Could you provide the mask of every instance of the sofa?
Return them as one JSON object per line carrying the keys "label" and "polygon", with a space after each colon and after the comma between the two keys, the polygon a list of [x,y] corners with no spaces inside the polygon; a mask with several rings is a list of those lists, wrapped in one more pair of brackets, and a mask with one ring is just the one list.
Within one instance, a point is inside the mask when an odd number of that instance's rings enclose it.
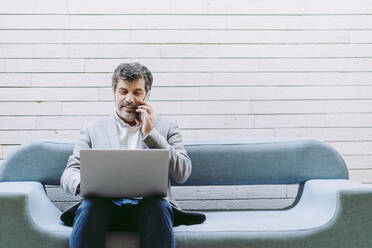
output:
{"label": "sofa", "polygon": [[[257,247],[264,248],[312,247],[343,248],[372,247],[372,186],[348,180],[348,171],[344,161],[337,151],[323,142],[311,139],[203,140],[185,141],[185,147],[192,161],[193,169],[190,177],[183,186],[228,185],[299,184],[299,189],[296,198],[292,205],[283,209],[265,210],[245,210],[205,211],[206,221],[199,225],[183,225],[174,227],[177,248]],[[47,247],[58,248],[67,247],[71,228],[62,224],[60,220],[61,211],[49,200],[45,190],[45,185],[59,185],[61,176],[69,156],[73,151],[74,141],[58,140],[36,140],[17,147],[5,159],[0,168],[0,247]],[[107,232],[106,247],[139,247],[139,238],[136,232]]]}

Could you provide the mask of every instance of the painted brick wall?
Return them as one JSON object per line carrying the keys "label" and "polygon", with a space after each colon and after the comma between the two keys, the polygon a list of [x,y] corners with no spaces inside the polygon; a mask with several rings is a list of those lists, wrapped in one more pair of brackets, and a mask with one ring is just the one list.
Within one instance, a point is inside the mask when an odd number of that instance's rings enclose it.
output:
{"label": "painted brick wall", "polygon": [[[157,1],[91,0],[47,0],[21,1],[1,0],[0,5],[0,161],[13,149],[22,143],[38,138],[77,139],[80,127],[83,122],[111,113],[113,106],[110,85],[111,73],[119,63],[137,61],[146,65],[154,73],[154,85],[151,101],[157,114],[171,116],[178,120],[185,138],[204,137],[308,137],[323,140],[338,150],[346,160],[353,180],[372,184],[372,5],[370,1],[322,0],[306,1],[284,0],[249,1],[207,0],[178,1],[174,0]],[[279,194],[278,199],[287,198],[289,190],[284,188],[286,193]]]}

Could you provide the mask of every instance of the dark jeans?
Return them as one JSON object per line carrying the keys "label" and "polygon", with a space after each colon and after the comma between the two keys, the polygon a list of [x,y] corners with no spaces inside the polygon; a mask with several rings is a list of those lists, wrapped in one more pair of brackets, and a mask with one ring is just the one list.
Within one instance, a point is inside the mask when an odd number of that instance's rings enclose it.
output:
{"label": "dark jeans", "polygon": [[139,232],[141,247],[149,247],[156,248],[175,247],[175,242],[173,230],[173,212],[169,202],[162,198],[152,197],[136,200],[129,200],[126,202],[121,200],[98,198],[89,198],[83,199],[75,215],[72,232],[70,238],[70,248],[77,248],[87,247],[92,248],[101,248],[105,247],[105,232],[110,230],[115,231],[120,231]]}

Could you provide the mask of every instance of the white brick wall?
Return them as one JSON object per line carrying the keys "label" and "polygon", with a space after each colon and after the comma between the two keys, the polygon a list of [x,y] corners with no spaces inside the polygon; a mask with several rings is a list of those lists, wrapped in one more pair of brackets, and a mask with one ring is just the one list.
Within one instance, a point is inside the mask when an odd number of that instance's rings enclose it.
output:
{"label": "white brick wall", "polygon": [[[221,1],[202,0],[182,1],[178,0],[150,1],[109,0],[104,2],[97,0],[59,0],[51,2],[46,0],[22,1],[1,0],[0,5],[0,162],[13,149],[22,143],[38,138],[78,138],[79,128],[83,122],[111,113],[113,108],[110,81],[112,71],[121,62],[143,62],[154,74],[154,85],[151,100],[157,114],[172,116],[177,119],[186,138],[203,137],[310,137],[325,141],[337,149],[346,160],[352,179],[372,184],[372,5],[370,0],[260,1]],[[293,188],[286,187],[286,197],[293,197]]]}

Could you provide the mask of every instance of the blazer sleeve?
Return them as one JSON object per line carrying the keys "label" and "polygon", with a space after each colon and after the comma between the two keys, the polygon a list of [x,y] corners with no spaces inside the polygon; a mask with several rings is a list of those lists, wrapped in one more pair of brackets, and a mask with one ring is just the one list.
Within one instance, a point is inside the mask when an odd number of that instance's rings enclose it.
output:
{"label": "blazer sleeve", "polygon": [[187,180],[191,173],[192,169],[192,165],[191,160],[188,155],[184,147],[181,133],[180,133],[178,124],[176,121],[172,121],[167,135],[167,139],[155,128],[152,129],[148,135],[142,139],[149,148],[159,148],[168,149],[170,153],[169,176],[171,179],[178,183],[183,183]]}
{"label": "blazer sleeve", "polygon": [[84,124],[80,130],[80,138],[74,148],[73,154],[69,158],[65,169],[61,177],[60,186],[61,184],[62,189],[68,193],[75,195],[79,194],[78,187],[80,184],[80,149],[91,149],[91,142],[87,127]]}

